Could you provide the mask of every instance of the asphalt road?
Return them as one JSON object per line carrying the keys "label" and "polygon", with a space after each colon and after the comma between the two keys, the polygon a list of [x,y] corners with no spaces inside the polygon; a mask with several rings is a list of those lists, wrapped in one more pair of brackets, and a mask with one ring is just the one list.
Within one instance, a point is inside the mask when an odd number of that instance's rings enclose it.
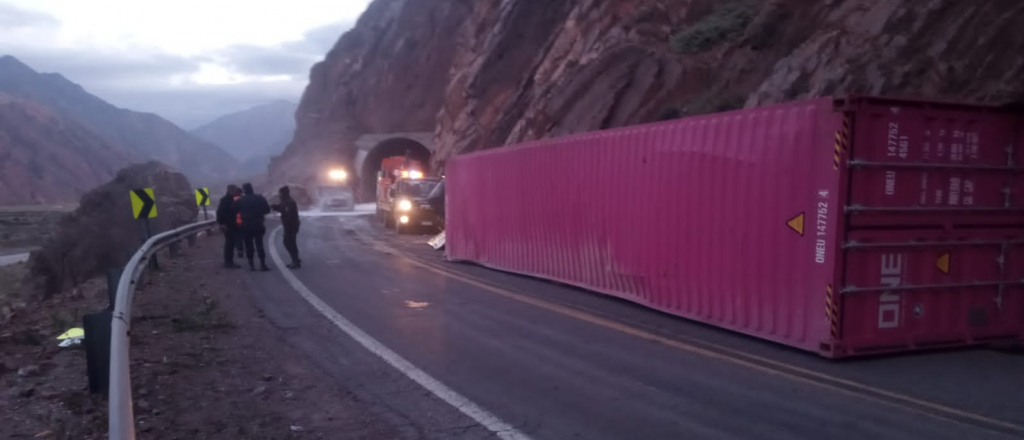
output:
{"label": "asphalt road", "polygon": [[[287,335],[287,339],[333,373],[325,381],[339,381],[408,438],[663,439],[1024,439],[1024,355],[986,350],[971,350],[837,362],[648,310],[623,301],[580,290],[464,264],[449,263],[424,244],[428,235],[398,235],[380,228],[370,217],[306,217],[299,238],[305,266],[290,277],[281,273],[253,274],[246,282],[267,316]],[[271,235],[277,255],[286,258],[279,231]]]}

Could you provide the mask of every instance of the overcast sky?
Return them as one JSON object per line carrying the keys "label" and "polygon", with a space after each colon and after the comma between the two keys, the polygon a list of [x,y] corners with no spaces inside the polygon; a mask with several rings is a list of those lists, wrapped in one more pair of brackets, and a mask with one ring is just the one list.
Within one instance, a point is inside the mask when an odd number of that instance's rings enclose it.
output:
{"label": "overcast sky", "polygon": [[113,104],[134,110],[154,112],[190,130],[221,115],[278,99],[297,102],[308,80],[308,69],[325,55],[340,35],[350,28],[371,0],[0,0],[0,55],[13,55],[40,72],[57,72]]}

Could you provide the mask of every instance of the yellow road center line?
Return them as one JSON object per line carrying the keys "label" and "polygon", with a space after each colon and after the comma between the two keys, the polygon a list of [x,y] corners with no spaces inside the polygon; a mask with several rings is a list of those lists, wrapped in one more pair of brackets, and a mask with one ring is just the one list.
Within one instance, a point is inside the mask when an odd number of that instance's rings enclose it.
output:
{"label": "yellow road center line", "polygon": [[[364,235],[377,249],[391,253],[415,265],[436,273],[491,292],[499,295],[636,337],[658,342],[674,348],[771,374],[829,389],[848,395],[874,401],[912,412],[964,425],[962,421],[880,398],[771,368],[765,364],[840,384],[863,391],[877,394],[905,403],[915,404],[947,415],[960,417],[1015,432],[1024,433],[1024,426],[890,391],[782,362],[747,353],[716,344],[699,341],[702,346],[713,347],[715,351],[659,335],[586,312],[488,284],[430,263],[423,262],[407,256],[373,238]],[[735,357],[739,356],[756,361],[757,363]]]}

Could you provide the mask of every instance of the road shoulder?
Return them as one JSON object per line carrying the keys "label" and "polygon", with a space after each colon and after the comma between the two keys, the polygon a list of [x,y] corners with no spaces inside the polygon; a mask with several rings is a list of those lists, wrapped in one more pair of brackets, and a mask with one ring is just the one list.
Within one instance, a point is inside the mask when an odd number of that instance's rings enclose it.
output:
{"label": "road shoulder", "polygon": [[[201,238],[197,247],[182,249],[176,258],[160,255],[161,270],[144,276],[135,298],[130,355],[135,418],[139,438],[270,439],[309,438],[389,439],[405,437],[351,391],[330,378],[331,374],[291,338],[291,331],[268,318],[264,305],[258,305],[251,286],[259,286],[281,275],[222,269],[219,264],[220,244],[218,236]],[[20,310],[0,332],[0,349],[4,353],[0,376],[4,391],[0,396],[0,412],[16,415],[0,426],[1,438],[51,438],[106,439],[107,400],[103,397],[89,394],[84,349],[57,347],[56,334],[67,327],[80,325],[82,314],[100,310],[106,305],[104,284],[96,280],[77,290]]]}

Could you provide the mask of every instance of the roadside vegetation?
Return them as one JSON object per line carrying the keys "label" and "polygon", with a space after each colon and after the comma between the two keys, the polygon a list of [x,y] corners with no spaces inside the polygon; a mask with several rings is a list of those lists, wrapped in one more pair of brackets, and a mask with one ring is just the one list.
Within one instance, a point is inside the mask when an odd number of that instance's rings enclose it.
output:
{"label": "roadside vegetation", "polygon": [[742,1],[734,1],[717,6],[712,12],[670,38],[670,46],[673,51],[680,54],[693,54],[703,52],[710,49],[719,44],[738,39],[758,13],[758,2],[744,0]]}

